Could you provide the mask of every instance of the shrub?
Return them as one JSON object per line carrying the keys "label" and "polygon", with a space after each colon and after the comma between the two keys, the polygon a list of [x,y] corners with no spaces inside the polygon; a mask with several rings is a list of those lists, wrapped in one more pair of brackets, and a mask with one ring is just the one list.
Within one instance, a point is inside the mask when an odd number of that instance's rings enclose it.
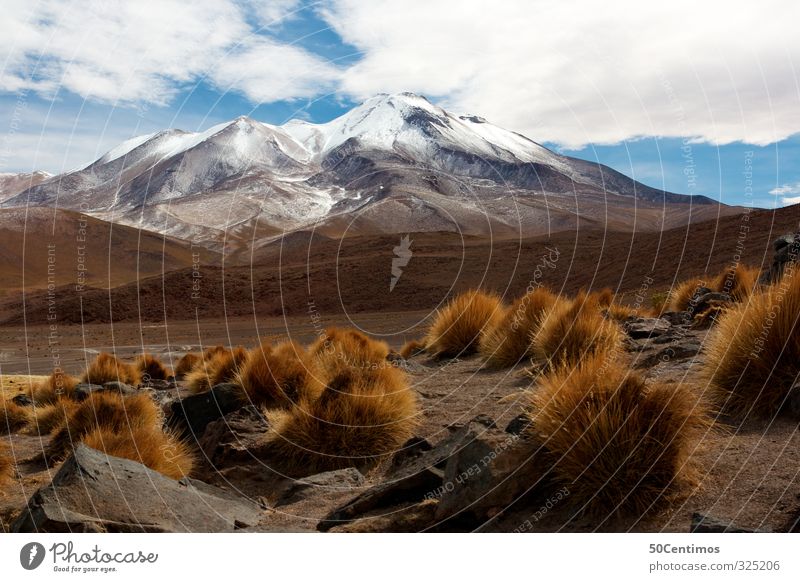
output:
{"label": "shrub", "polygon": [[100,426],[87,433],[83,438],[84,444],[108,455],[131,460],[142,464],[166,476],[177,480],[190,474],[194,464],[193,455],[186,443],[170,433],[165,433],[157,426],[133,426],[121,432],[104,426]]}
{"label": "shrub", "polygon": [[121,382],[130,385],[138,385],[140,381],[140,375],[138,370],[133,366],[120,360],[114,355],[105,352],[98,355],[95,359],[88,367],[81,377],[80,382],[101,385],[110,382]]}
{"label": "shrub", "polygon": [[302,401],[290,411],[279,410],[266,413],[273,431],[268,438],[268,447],[283,470],[289,474],[299,476],[354,466],[360,468],[372,466],[394,452],[410,438],[417,421],[417,404],[414,392],[409,388],[404,372],[390,365],[363,371],[351,369],[340,372],[330,381],[321,395],[314,401]]}
{"label": "shrub", "polygon": [[321,371],[318,365],[318,360],[310,355],[302,346],[293,341],[281,343],[274,347],[265,343],[251,351],[238,375],[237,380],[253,403],[268,408],[290,408],[301,400],[315,400],[324,388]]}
{"label": "shrub", "polygon": [[202,356],[189,352],[182,356],[175,367],[174,374],[176,379],[184,379],[187,374],[200,362]]}
{"label": "shrub", "polygon": [[151,380],[166,380],[170,375],[169,373],[160,360],[150,354],[144,353],[136,358],[134,366],[135,366],[141,377],[150,379]]}
{"label": "shrub", "polygon": [[706,409],[692,391],[683,385],[647,384],[634,372],[612,365],[602,358],[591,358],[573,367],[559,366],[540,379],[538,387],[531,393],[530,432],[537,462],[549,469],[542,480],[556,487],[567,487],[570,492],[569,499],[579,512],[597,515],[640,516],[660,508],[685,492],[686,486],[693,484],[697,473],[690,455],[712,425]]}
{"label": "shrub", "polygon": [[505,311],[498,296],[477,290],[473,290],[458,295],[436,314],[424,341],[428,351],[437,357],[453,357],[469,355],[477,351],[482,336],[487,330],[497,326],[499,321],[505,316]]}
{"label": "shrub", "polygon": [[614,303],[614,299],[615,295],[613,291],[609,288],[604,288],[599,291],[592,291],[589,295],[590,299],[595,302],[601,307],[608,308]]}
{"label": "shrub", "polygon": [[425,351],[426,347],[422,341],[416,340],[410,340],[405,342],[401,349],[399,353],[403,358],[407,359]]}
{"label": "shrub", "polygon": [[705,374],[714,397],[724,412],[741,417],[749,415],[769,417],[779,412],[785,405],[800,372],[800,277],[794,272],[788,272],[780,282],[751,297],[749,302],[733,305],[718,317],[716,327],[711,333],[706,343]]}
{"label": "shrub", "polygon": [[758,285],[758,280],[760,273],[759,269],[740,264],[724,270],[717,277],[711,287],[716,291],[729,294],[734,301],[741,302],[745,301],[751,295]]}
{"label": "shrub", "polygon": [[39,405],[52,404],[62,397],[66,397],[71,398],[78,380],[59,369],[57,369],[44,381],[33,386],[28,395]]}
{"label": "shrub", "polygon": [[651,299],[652,315],[656,317],[660,317],[666,309],[670,297],[668,292],[657,292],[652,294]]}
{"label": "shrub", "polygon": [[604,318],[598,311],[598,305],[584,294],[579,294],[572,302],[558,302],[542,315],[537,329],[531,339],[531,349],[534,359],[539,363],[550,367],[563,364],[573,365],[590,356],[596,355],[614,359],[622,349],[623,335],[617,324]]}
{"label": "shrub", "polygon": [[0,438],[0,491],[2,491],[14,477],[14,469],[15,465],[13,456],[11,452],[6,438]]}
{"label": "shrub", "polygon": [[389,350],[389,346],[385,342],[375,340],[356,330],[351,329],[329,328],[325,333],[315,341],[309,349],[310,354],[316,359],[326,379],[331,378],[342,372],[350,370],[362,371],[385,365]]}
{"label": "shrub", "polygon": [[26,427],[31,419],[31,412],[29,408],[20,406],[11,400],[3,400],[1,413],[4,415],[0,419],[0,435],[4,435],[17,432]]}
{"label": "shrub", "polygon": [[206,391],[218,384],[237,381],[237,375],[240,369],[244,364],[248,354],[245,348],[238,346],[236,348],[215,353],[210,360],[202,359],[198,364],[186,377],[186,384],[192,392],[198,393]]}
{"label": "shrub", "polygon": [[669,292],[669,310],[676,312],[685,311],[689,310],[691,300],[699,288],[706,286],[706,282],[700,279],[690,279],[680,283],[673,289]]}
{"label": "shrub", "polygon": [[502,368],[514,366],[527,357],[532,355],[530,338],[537,330],[543,314],[553,307],[560,299],[548,290],[543,288],[539,288],[532,291],[515,301],[507,312],[485,331],[481,338],[479,349],[480,353],[486,360],[487,366],[495,368]]}
{"label": "shrub", "polygon": [[632,307],[625,305],[613,303],[606,307],[603,311],[607,318],[617,322],[621,323],[631,317],[639,316],[639,311]]}
{"label": "shrub", "polygon": [[68,417],[80,404],[72,399],[62,397],[52,403],[43,405],[35,405],[33,409],[32,418],[28,426],[27,433],[30,434],[43,436],[51,433],[65,424]]}
{"label": "shrub", "polygon": [[53,435],[47,448],[46,457],[52,459],[62,459],[71,449],[74,443],[82,441],[85,436],[97,428],[101,428],[122,434],[129,432],[136,427],[160,427],[162,420],[159,408],[146,393],[124,398],[117,393],[107,392],[93,393],[82,402],[68,415],[66,424]]}

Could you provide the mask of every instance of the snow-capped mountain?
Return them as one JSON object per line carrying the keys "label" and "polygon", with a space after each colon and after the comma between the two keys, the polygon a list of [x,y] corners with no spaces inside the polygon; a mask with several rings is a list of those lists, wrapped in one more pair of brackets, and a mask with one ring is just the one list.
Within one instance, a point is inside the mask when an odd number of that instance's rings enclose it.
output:
{"label": "snow-capped mountain", "polygon": [[[326,232],[405,232],[417,230],[458,230],[469,233],[539,234],[585,222],[610,225],[615,228],[663,227],[689,218],[681,211],[672,216],[665,207],[688,207],[689,197],[663,192],[638,183],[605,166],[561,156],[519,134],[500,128],[475,115],[453,115],[418,95],[403,93],[373,97],[340,117],[322,125],[295,120],[278,127],[242,117],[195,134],[174,129],[127,140],[84,169],[46,179],[7,199],[2,206],[40,205],[79,210],[106,219],[214,245],[222,241],[271,238],[283,232],[314,227]],[[708,213],[719,206],[704,197],[693,197],[694,213]]]}
{"label": "snow-capped mountain", "polygon": [[52,177],[52,175],[46,172],[37,171],[30,173],[0,173],[0,203],[15,196],[21,192],[26,190]]}

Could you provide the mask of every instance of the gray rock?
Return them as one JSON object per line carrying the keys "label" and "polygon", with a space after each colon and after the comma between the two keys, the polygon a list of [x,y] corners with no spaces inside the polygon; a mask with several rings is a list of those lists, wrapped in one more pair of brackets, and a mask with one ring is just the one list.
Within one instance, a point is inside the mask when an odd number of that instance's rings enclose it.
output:
{"label": "gray rock", "polygon": [[691,323],[691,315],[687,312],[684,311],[680,312],[665,312],[661,314],[660,318],[665,320],[673,325],[687,325]]}
{"label": "gray rock", "polygon": [[690,309],[694,315],[700,314],[707,310],[714,304],[720,304],[731,303],[733,302],[732,298],[729,294],[720,292],[708,291],[710,292],[695,294],[691,301]]}
{"label": "gray rock", "polygon": [[251,404],[226,415],[222,418],[209,422],[198,442],[204,460],[213,473],[225,468],[240,464],[257,462],[257,457],[255,453],[259,444],[267,433],[269,428],[268,422],[257,408]]}
{"label": "gray rock", "polygon": [[136,394],[137,390],[131,386],[120,382],[109,382],[102,385],[90,384],[83,383],[76,385],[73,394],[73,398],[78,401],[83,401],[92,394],[100,392],[112,392],[120,394],[123,396],[128,396]]}
{"label": "gray rock", "polygon": [[166,390],[170,390],[177,389],[177,384],[172,376],[171,379],[167,380],[159,379],[149,379],[143,382],[141,386],[148,388],[161,391]]}
{"label": "gray rock", "polygon": [[638,369],[650,368],[662,363],[675,362],[696,356],[702,348],[701,343],[694,341],[686,341],[688,342],[674,344],[656,351],[652,351],[648,353],[644,353],[634,361],[634,367]]}
{"label": "gray rock", "polygon": [[726,521],[710,516],[704,515],[700,513],[693,513],[690,528],[690,533],[769,533],[768,529],[755,529],[743,528],[738,526],[732,522]]}
{"label": "gray rock", "polygon": [[277,496],[273,506],[277,507],[292,504],[317,495],[323,496],[356,489],[364,484],[364,477],[356,468],[346,468],[339,470],[326,472],[288,482],[284,488]]}
{"label": "gray rock", "polygon": [[630,318],[624,323],[623,327],[627,334],[633,339],[642,339],[660,336],[668,331],[671,327],[670,322],[662,318]]}
{"label": "gray rock", "polygon": [[22,407],[31,406],[34,404],[33,400],[26,394],[18,394],[11,399],[17,405]]}
{"label": "gray rock", "polygon": [[185,438],[200,439],[209,423],[243,407],[247,402],[243,395],[242,390],[238,385],[226,383],[215,386],[207,392],[192,395],[172,403],[167,421],[169,426],[180,431]]}
{"label": "gray rock", "polygon": [[524,433],[526,429],[530,426],[531,422],[530,417],[526,414],[520,414],[509,422],[504,432],[515,435],[520,435]]}
{"label": "gray rock", "polygon": [[110,456],[78,443],[73,455],[65,461],[50,483],[37,491],[30,499],[25,510],[12,525],[12,531],[30,533],[105,532],[229,532],[244,527],[259,525],[264,517],[263,509],[245,498],[191,479],[174,481],[136,462]]}
{"label": "gray rock", "polygon": [[773,261],[769,269],[766,269],[761,275],[758,282],[763,285],[768,285],[778,281],[782,278],[785,270],[790,263],[797,263],[800,256],[800,232],[797,233],[784,235],[780,237],[773,242],[774,254]]}
{"label": "gray rock", "polygon": [[411,460],[419,457],[433,448],[430,442],[421,437],[415,436],[406,441],[398,451],[392,456],[391,469],[396,470],[411,462]]}

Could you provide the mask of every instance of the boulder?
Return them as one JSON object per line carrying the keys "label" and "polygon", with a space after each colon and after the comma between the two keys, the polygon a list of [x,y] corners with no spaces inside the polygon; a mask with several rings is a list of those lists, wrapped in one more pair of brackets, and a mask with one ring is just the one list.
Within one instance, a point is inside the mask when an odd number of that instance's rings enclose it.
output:
{"label": "boulder", "polygon": [[346,468],[339,470],[326,472],[287,482],[283,490],[278,493],[274,507],[289,505],[317,495],[324,496],[345,491],[353,490],[363,485],[364,477],[356,468]]}
{"label": "boulder", "polygon": [[703,347],[698,341],[690,340],[671,345],[658,350],[654,350],[647,353],[643,353],[635,360],[633,364],[635,368],[640,369],[650,368],[659,364],[679,361],[685,359],[695,357]]}
{"label": "boulder", "polygon": [[504,432],[514,435],[522,435],[531,424],[531,420],[529,415],[523,413],[512,419],[506,427]]}
{"label": "boulder", "polygon": [[668,331],[671,327],[670,322],[662,318],[646,318],[637,317],[630,318],[623,323],[623,328],[632,339],[642,339],[660,336]]}
{"label": "boulder", "polygon": [[689,313],[684,311],[678,312],[672,312],[668,311],[661,314],[660,318],[668,322],[673,325],[687,325],[691,323],[691,317]]}
{"label": "boulder", "polygon": [[242,389],[236,384],[225,383],[217,385],[207,392],[192,395],[174,402],[170,406],[167,422],[169,426],[181,432],[184,438],[200,439],[209,423],[243,407],[247,402],[243,396]]}
{"label": "boulder", "polygon": [[391,468],[396,470],[432,449],[433,447],[429,441],[421,437],[415,436],[406,441],[398,451],[392,456]]}
{"label": "boulder", "polygon": [[727,304],[733,302],[732,298],[729,294],[721,292],[710,291],[705,293],[697,293],[692,297],[690,309],[692,310],[693,315],[698,315],[703,313],[713,307]]}
{"label": "boulder", "polygon": [[780,237],[773,242],[774,256],[770,268],[764,271],[759,278],[759,283],[763,285],[769,285],[781,279],[787,267],[790,263],[797,263],[800,256],[800,232],[784,235]]}
{"label": "boulder", "polygon": [[223,417],[208,423],[202,435],[198,440],[198,445],[202,452],[202,456],[212,471],[216,471],[244,463],[258,462],[254,451],[267,433],[269,428],[269,424],[258,408],[252,405],[248,405]]}
{"label": "boulder", "polygon": [[240,528],[259,525],[265,516],[263,508],[240,496],[192,479],[172,480],[136,462],[108,456],[81,443],[75,447],[73,455],[64,462],[49,484],[41,488],[28,501],[27,507],[12,525],[12,531],[27,533],[110,532],[230,532]]}

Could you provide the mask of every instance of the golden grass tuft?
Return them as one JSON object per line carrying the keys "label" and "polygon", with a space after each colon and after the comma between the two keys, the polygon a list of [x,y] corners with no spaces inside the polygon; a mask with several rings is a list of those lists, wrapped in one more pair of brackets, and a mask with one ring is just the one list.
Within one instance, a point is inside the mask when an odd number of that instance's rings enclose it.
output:
{"label": "golden grass tuft", "polygon": [[547,311],[541,315],[538,327],[531,337],[531,351],[536,362],[551,367],[562,365],[575,365],[583,359],[595,355],[614,360],[622,350],[623,334],[616,323],[605,318],[599,312],[599,307],[595,301],[581,292],[572,302],[558,301]]}
{"label": "golden grass tuft", "polygon": [[69,416],[80,404],[72,399],[62,397],[51,403],[43,405],[34,405],[32,417],[26,432],[29,434],[45,436],[51,433],[65,425]]}
{"label": "golden grass tuft", "polygon": [[151,354],[144,353],[136,358],[134,365],[143,379],[158,380],[165,380],[171,375],[161,361]]}
{"label": "golden grass tuft", "polygon": [[71,376],[59,369],[57,369],[45,380],[33,386],[27,393],[37,405],[41,405],[52,404],[62,397],[66,397],[71,398],[75,387],[78,383],[78,379]]}
{"label": "golden grass tuft", "polygon": [[98,427],[123,434],[137,427],[160,428],[162,420],[159,408],[146,393],[128,397],[123,397],[116,393],[106,392],[93,393],[77,406],[67,418],[67,423],[53,435],[47,448],[47,457],[51,459],[60,459],[67,455],[73,444],[83,440],[85,436]]}
{"label": "golden grass tuft", "polygon": [[399,353],[405,359],[407,359],[425,351],[426,346],[425,346],[424,342],[417,340],[409,340],[402,346]]}
{"label": "golden grass tuft", "polygon": [[625,322],[628,318],[639,316],[640,312],[635,308],[622,304],[612,303],[604,308],[603,311],[608,318],[619,323]]}
{"label": "golden grass tuft", "polygon": [[6,438],[0,437],[0,496],[9,482],[14,479],[15,464],[11,451]]}
{"label": "golden grass tuft", "polygon": [[32,414],[30,408],[17,405],[13,400],[3,400],[0,411],[3,415],[0,419],[0,435],[4,435],[18,432],[27,426],[31,420]]}
{"label": "golden grass tuft", "polygon": [[177,480],[189,475],[194,467],[194,457],[188,445],[170,433],[165,433],[157,426],[133,426],[129,429],[121,431],[101,426],[87,433],[83,438],[84,444],[110,456],[127,459],[140,463],[168,477]]}
{"label": "golden grass tuft", "polygon": [[716,278],[710,287],[716,291],[729,294],[734,301],[738,302],[742,302],[746,301],[758,286],[758,281],[760,274],[760,270],[754,267],[750,267],[739,263],[737,266],[723,270]]}
{"label": "golden grass tuft", "polygon": [[300,476],[355,466],[359,468],[370,467],[391,455],[410,438],[417,423],[418,408],[415,394],[409,387],[404,372],[387,364],[367,371],[346,370],[339,373],[330,381],[321,396],[312,401],[304,401],[290,411],[278,410],[266,413],[273,431],[268,438],[268,445],[283,470],[290,475]]}
{"label": "golden grass tuft", "polygon": [[718,316],[716,326],[706,341],[705,375],[710,384],[713,397],[724,412],[736,416],[772,417],[784,407],[792,387],[797,381],[800,374],[800,276],[796,271],[788,271],[781,281],[750,297],[748,302],[733,305]]}
{"label": "golden grass tuft", "polygon": [[604,288],[599,291],[593,291],[589,293],[589,297],[594,301],[602,308],[607,308],[613,304],[615,295],[613,291],[609,288]]}
{"label": "golden grass tuft", "polygon": [[187,374],[201,361],[201,355],[190,352],[183,355],[179,360],[174,369],[174,374],[176,379],[184,379]]}
{"label": "golden grass tuft", "polygon": [[436,315],[425,339],[426,349],[436,357],[453,357],[469,355],[477,351],[483,334],[488,330],[494,328],[505,316],[506,312],[498,296],[478,290],[473,290],[461,294],[454,298],[442,309]]}
{"label": "golden grass tuft", "polygon": [[[240,345],[231,350],[215,351],[208,354],[204,353],[203,357],[185,378],[188,388],[195,393],[205,392],[218,384],[237,381],[237,375],[247,358],[248,354],[247,350]],[[210,359],[206,359],[206,355],[210,355]]]}
{"label": "golden grass tuft", "polygon": [[703,279],[689,279],[680,283],[669,292],[668,307],[669,311],[679,312],[689,310],[691,300],[698,289],[707,285]]}
{"label": "golden grass tuft", "polygon": [[140,374],[137,368],[130,364],[123,362],[113,355],[105,352],[98,355],[90,364],[81,377],[80,382],[101,385],[110,382],[120,382],[134,386],[139,384],[140,380]]}
{"label": "golden grass tuft", "polygon": [[544,288],[537,288],[515,301],[507,312],[482,334],[479,346],[479,353],[485,358],[487,366],[491,368],[504,368],[513,366],[532,355],[530,337],[536,332],[544,314],[560,301],[559,297]]}
{"label": "golden grass tuft", "polygon": [[237,377],[237,382],[244,390],[251,402],[266,408],[290,408],[302,400],[308,401],[316,399],[324,389],[321,370],[318,364],[318,359],[312,356],[300,345],[292,340],[273,346],[265,342],[250,352]]}
{"label": "golden grass tuft", "polygon": [[683,385],[646,384],[643,378],[602,358],[591,358],[573,367],[561,366],[542,377],[537,388],[531,392],[530,433],[539,463],[548,470],[545,480],[556,487],[566,487],[570,493],[568,499],[579,512],[599,516],[626,516],[639,517],[658,510],[686,493],[688,488],[696,484],[697,471],[691,455],[711,427],[711,421],[706,408],[693,391]]}
{"label": "golden grass tuft", "polygon": [[386,342],[375,340],[356,330],[331,327],[308,348],[310,353],[317,361],[323,372],[325,378],[332,378],[338,374],[352,370],[365,370],[382,366],[385,362],[390,350]]}

